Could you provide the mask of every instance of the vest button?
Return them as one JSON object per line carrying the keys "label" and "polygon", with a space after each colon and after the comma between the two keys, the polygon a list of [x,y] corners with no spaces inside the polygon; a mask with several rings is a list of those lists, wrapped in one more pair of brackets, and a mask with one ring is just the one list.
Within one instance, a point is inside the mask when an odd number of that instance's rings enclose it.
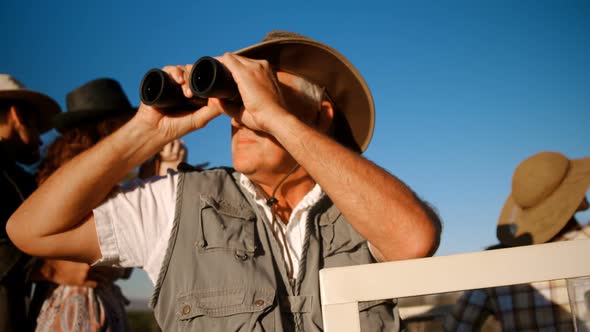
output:
{"label": "vest button", "polygon": [[188,305],[184,305],[182,309],[182,313],[183,315],[187,315],[189,314],[191,310],[191,306],[187,304]]}
{"label": "vest button", "polygon": [[237,259],[244,261],[248,259],[248,255],[246,253],[239,251],[236,250],[235,253],[236,260]]}
{"label": "vest button", "polygon": [[260,307],[264,305],[265,303],[265,301],[261,299],[257,299],[254,303],[257,307]]}

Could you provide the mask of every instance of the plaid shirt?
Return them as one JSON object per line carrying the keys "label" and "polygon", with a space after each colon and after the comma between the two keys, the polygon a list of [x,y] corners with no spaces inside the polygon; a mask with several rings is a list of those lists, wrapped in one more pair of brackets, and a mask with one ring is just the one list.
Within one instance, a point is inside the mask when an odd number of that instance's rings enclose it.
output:
{"label": "plaid shirt", "polygon": [[[542,331],[551,332],[574,331],[566,280],[555,280],[534,283],[473,290],[464,292],[444,322],[445,331],[463,332],[480,330],[483,323],[490,314],[494,316],[504,331]],[[566,234],[560,240],[586,239],[590,238],[590,227],[586,225],[584,229],[570,232]]]}

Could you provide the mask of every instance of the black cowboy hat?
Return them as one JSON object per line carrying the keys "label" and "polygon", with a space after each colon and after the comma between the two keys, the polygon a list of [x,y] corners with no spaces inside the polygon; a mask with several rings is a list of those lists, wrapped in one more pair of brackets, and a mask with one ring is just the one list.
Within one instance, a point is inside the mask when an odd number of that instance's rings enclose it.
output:
{"label": "black cowboy hat", "polygon": [[121,86],[116,80],[108,78],[99,78],[86,83],[67,94],[66,99],[66,112],[58,113],[53,119],[53,125],[58,131],[62,132],[69,128],[75,127],[81,124],[90,122],[99,121],[104,118],[110,116],[136,112],[137,108],[132,106],[123,90]]}

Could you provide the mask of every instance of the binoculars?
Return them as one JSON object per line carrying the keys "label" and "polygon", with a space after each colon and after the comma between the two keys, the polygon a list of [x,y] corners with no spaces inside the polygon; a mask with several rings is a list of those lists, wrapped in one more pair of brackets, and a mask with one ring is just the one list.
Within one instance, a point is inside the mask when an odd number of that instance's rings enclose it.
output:
{"label": "binoculars", "polygon": [[205,56],[198,59],[194,64],[189,76],[189,86],[194,95],[193,99],[184,96],[181,86],[172,80],[167,73],[159,69],[151,69],[144,76],[140,85],[140,98],[143,103],[165,111],[182,110],[199,108],[207,104],[207,98],[217,98],[236,103],[241,103],[241,98],[237,86],[229,70],[219,61],[209,56]]}

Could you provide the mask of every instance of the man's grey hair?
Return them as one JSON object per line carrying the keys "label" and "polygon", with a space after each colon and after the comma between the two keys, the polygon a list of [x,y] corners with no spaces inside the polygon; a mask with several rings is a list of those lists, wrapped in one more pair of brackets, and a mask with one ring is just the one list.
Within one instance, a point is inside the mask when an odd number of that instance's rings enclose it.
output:
{"label": "man's grey hair", "polygon": [[318,105],[318,109],[319,108],[323,99],[324,89],[321,87],[311,82],[306,79],[299,76],[294,75],[293,82],[297,91],[305,98],[314,105]]}
{"label": "man's grey hair", "polygon": [[[335,111],[330,135],[341,144],[350,149],[358,153],[362,153],[362,150],[355,140],[351,130],[350,125],[344,115],[336,110]],[[321,111],[321,102],[325,99],[331,102],[329,96],[325,90],[325,88],[311,82],[306,79],[296,75],[294,75],[293,84],[296,91],[312,105],[317,105],[317,111]]]}

